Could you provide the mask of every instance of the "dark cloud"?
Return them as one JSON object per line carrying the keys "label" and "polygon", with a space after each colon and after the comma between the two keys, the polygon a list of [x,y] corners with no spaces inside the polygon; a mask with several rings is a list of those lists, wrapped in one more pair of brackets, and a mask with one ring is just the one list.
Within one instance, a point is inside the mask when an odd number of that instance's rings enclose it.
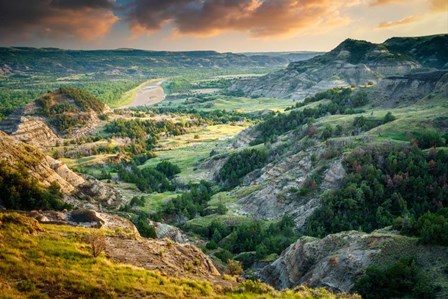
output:
{"label": "dark cloud", "polygon": [[110,9],[114,7],[114,1],[104,0],[52,0],[51,5],[56,7],[72,9],[87,8],[99,8]]}
{"label": "dark cloud", "polygon": [[318,27],[335,26],[344,23],[344,19],[340,17],[338,10],[342,7],[357,2],[356,0],[343,1],[317,0],[135,0],[128,8],[128,20],[131,25],[131,29],[136,33],[150,32],[159,30],[166,24],[172,24],[177,33],[196,35],[213,35],[225,31],[243,31],[257,37],[287,34],[315,26],[317,30]]}
{"label": "dark cloud", "polygon": [[30,1],[26,0],[0,0],[0,41],[5,42],[12,43],[16,41],[22,41],[36,37],[44,37],[61,39],[66,38],[78,38],[86,40],[92,40],[100,37],[106,34],[118,19],[113,13],[111,9],[112,2],[101,0],[92,1],[84,0],[77,1],[73,0],[34,0]]}

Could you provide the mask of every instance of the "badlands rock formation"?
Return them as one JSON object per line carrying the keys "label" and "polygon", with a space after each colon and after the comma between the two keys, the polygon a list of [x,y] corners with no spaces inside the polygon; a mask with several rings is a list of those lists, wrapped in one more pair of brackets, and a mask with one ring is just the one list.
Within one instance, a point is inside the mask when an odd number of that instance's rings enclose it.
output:
{"label": "badlands rock formation", "polygon": [[69,169],[65,164],[46,155],[38,148],[34,146],[20,141],[0,131],[0,160],[5,160],[9,166],[16,167],[22,165],[29,170],[30,175],[36,179],[41,184],[47,187],[53,184],[58,185],[64,195],[64,200],[69,203],[75,206],[80,207],[87,205],[100,209],[100,205],[110,208],[117,208],[123,204],[123,198],[116,190],[95,179],[85,176],[80,176]]}

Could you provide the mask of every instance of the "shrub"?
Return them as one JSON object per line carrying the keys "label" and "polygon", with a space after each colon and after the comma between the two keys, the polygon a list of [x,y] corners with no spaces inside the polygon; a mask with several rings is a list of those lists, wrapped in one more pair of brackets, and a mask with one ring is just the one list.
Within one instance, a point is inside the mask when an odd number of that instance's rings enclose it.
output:
{"label": "shrub", "polygon": [[242,267],[241,262],[231,259],[230,258],[227,262],[227,269],[229,274],[233,276],[235,276],[239,275],[243,272],[243,268]]}
{"label": "shrub", "polygon": [[21,292],[27,292],[34,291],[35,289],[35,285],[32,281],[28,280],[22,280],[17,284],[16,288]]}
{"label": "shrub", "polygon": [[104,234],[98,229],[92,229],[89,235],[88,240],[91,247],[92,255],[93,257],[97,257],[104,251],[106,247],[106,243]]}
{"label": "shrub", "polygon": [[440,210],[435,213],[428,212],[421,216],[418,220],[416,224],[416,232],[423,244],[436,244],[444,246],[448,246],[448,207]]}
{"label": "shrub", "polygon": [[396,120],[396,117],[390,112],[389,112],[384,116],[383,121],[383,123],[386,123]]}
{"label": "shrub", "polygon": [[148,223],[148,221],[147,217],[139,216],[138,217],[136,222],[136,226],[141,236],[148,238],[157,238],[157,235],[154,227]]}
{"label": "shrub", "polygon": [[273,292],[274,288],[258,280],[245,280],[245,281],[241,283],[238,290],[242,292],[244,292],[263,295],[261,294],[268,294]]}

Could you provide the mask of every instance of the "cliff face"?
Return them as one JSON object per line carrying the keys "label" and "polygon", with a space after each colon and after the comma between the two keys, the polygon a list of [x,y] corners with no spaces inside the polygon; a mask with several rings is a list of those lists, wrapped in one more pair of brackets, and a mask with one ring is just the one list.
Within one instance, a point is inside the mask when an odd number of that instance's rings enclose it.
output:
{"label": "cliff face", "polygon": [[[446,44],[447,36],[443,35],[438,38],[430,39],[425,43],[412,42],[412,51],[397,46],[393,40],[383,44],[376,44],[348,39],[328,53],[313,58],[309,60],[290,63],[286,69],[262,77],[242,80],[230,87],[230,91],[241,91],[245,94],[252,97],[269,97],[288,98],[300,100],[324,90],[336,87],[355,85],[370,84],[380,81],[383,77],[394,76],[402,76],[423,67],[442,67],[447,63],[444,55],[439,48]],[[438,53],[429,53],[425,48],[434,48]]]}
{"label": "cliff face", "polygon": [[[439,274],[439,261],[448,259],[448,252],[445,247],[419,245],[416,239],[397,235],[392,232],[384,231],[378,231],[370,234],[352,231],[329,235],[322,239],[307,237],[302,237],[283,252],[279,258],[264,268],[259,274],[262,279],[279,289],[290,288],[302,284],[325,287],[338,291],[351,291],[356,280],[365,272],[366,268],[373,264],[380,266],[387,266],[405,256],[415,256],[419,264],[427,272],[442,280],[436,282],[445,285],[448,277]],[[442,299],[448,290],[444,289],[440,294]],[[407,252],[402,252],[405,247]]]}
{"label": "cliff face", "polygon": [[444,97],[448,97],[448,71],[444,70],[438,71],[428,72],[389,77],[382,79],[378,84],[374,90],[372,98],[373,99],[382,106],[389,107],[393,107],[399,105],[406,105],[414,102],[430,94],[438,94]]}
{"label": "cliff face", "polygon": [[21,114],[23,110],[21,110],[9,116],[9,117],[0,123],[0,130],[12,135],[17,139],[24,142],[38,146],[54,146],[59,139],[55,132],[47,125],[46,120],[40,117],[26,117]]}
{"label": "cliff face", "polygon": [[0,160],[7,161],[8,165],[13,167],[22,164],[39,183],[44,186],[49,186],[53,183],[56,183],[64,194],[65,201],[79,207],[88,204],[98,209],[100,204],[112,208],[117,208],[122,204],[123,200],[122,196],[114,189],[92,178],[80,176],[69,169],[65,164],[46,155],[39,149],[32,145],[24,143],[0,131]]}
{"label": "cliff face", "polygon": [[365,270],[372,261],[373,258],[380,253],[382,244],[392,239],[390,237],[381,235],[372,235],[351,231],[328,236],[323,239],[318,239],[307,237],[302,238],[285,250],[277,260],[263,269],[261,275],[265,281],[280,289],[291,288],[300,284],[306,284],[312,286],[323,286],[342,291],[348,291],[352,289],[355,281]]}

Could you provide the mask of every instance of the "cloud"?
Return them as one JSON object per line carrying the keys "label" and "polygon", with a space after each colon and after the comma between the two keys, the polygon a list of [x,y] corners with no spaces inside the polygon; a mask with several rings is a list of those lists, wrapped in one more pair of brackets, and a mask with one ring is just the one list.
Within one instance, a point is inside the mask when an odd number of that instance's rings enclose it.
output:
{"label": "cloud", "polygon": [[431,7],[432,11],[437,12],[448,12],[448,2],[445,0],[431,0]]}
{"label": "cloud", "polygon": [[[430,1],[424,0],[420,0],[420,2],[427,4],[429,4],[429,7],[432,12],[447,12],[448,10],[448,1],[446,0],[428,0]],[[370,4],[370,6],[379,6],[392,4],[396,3],[407,4],[409,3],[409,0],[373,0]]]}
{"label": "cloud", "polygon": [[409,16],[398,20],[392,21],[383,22],[378,25],[379,28],[386,28],[393,27],[397,26],[404,25],[416,22],[420,20],[421,20],[421,16]]}
{"label": "cloud", "polygon": [[149,33],[160,30],[168,23],[177,35],[210,36],[229,31],[247,32],[254,37],[260,37],[290,35],[302,31],[311,29],[318,32],[324,29],[331,28],[347,24],[349,19],[340,15],[340,9],[359,2],[357,0],[345,1],[317,0],[145,0],[136,0],[127,7],[127,21],[130,22],[131,29],[135,34]]}
{"label": "cloud", "polygon": [[375,0],[369,4],[371,5],[369,6],[375,6],[388,5],[390,4],[403,2],[403,0]]}
{"label": "cloud", "polygon": [[108,9],[113,8],[114,5],[114,1],[104,0],[52,0],[51,2],[51,6],[55,6],[56,7],[72,9],[87,8],[101,8]]}
{"label": "cloud", "polygon": [[113,6],[113,2],[105,0],[37,0],[30,1],[25,0],[0,0],[0,41],[12,42],[25,40],[37,37],[45,37],[55,39],[62,39],[77,38],[85,40],[93,40],[104,36],[118,19],[114,14],[112,10]]}

